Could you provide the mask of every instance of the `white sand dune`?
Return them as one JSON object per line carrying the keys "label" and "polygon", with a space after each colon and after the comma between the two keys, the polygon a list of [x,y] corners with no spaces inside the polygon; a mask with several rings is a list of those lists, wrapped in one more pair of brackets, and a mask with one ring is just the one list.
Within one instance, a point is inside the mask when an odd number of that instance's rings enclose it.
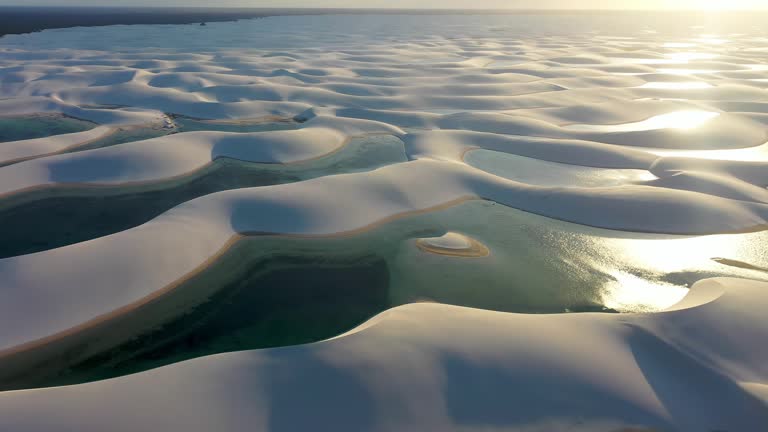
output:
{"label": "white sand dune", "polygon": [[549,139],[534,137],[517,137],[474,131],[431,131],[410,133],[405,137],[406,149],[409,156],[414,159],[424,158],[460,162],[466,152],[475,149],[483,149],[509,153],[559,163],[603,168],[648,169],[659,157],[639,150],[629,149],[616,146],[588,141],[561,139]]}
{"label": "white sand dune", "polygon": [[0,423],[14,431],[58,430],[64,425],[84,432],[105,430],[124,431],[161,426],[166,429],[195,431],[256,429],[278,431],[304,430],[323,423],[341,431],[378,430],[442,430],[449,431],[518,430],[618,431],[623,430],[713,430],[748,431],[768,422],[764,384],[768,380],[763,361],[768,353],[764,345],[753,342],[768,337],[764,319],[767,284],[734,279],[715,279],[699,282],[682,302],[666,312],[644,315],[517,315],[422,303],[388,310],[345,335],[321,343],[281,349],[219,354],[117,379],[69,387],[0,393]]}
{"label": "white sand dune", "polygon": [[[399,128],[382,123],[353,119],[322,118],[318,117],[297,130],[252,133],[202,132],[181,133],[127,144],[33,160],[0,171],[1,183],[0,194],[6,196],[47,186],[79,184],[84,185],[101,185],[139,183],[170,179],[201,169],[217,158],[230,158],[251,162],[285,164],[319,158],[341,148],[352,137],[378,134],[403,135]],[[61,136],[38,140],[46,142],[66,143],[65,138]],[[6,143],[18,147],[18,143]]]}
{"label": "white sand dune", "polygon": [[[452,204],[468,199],[486,199],[541,215],[608,229],[679,234],[700,234],[749,230],[763,227],[768,219],[768,204],[732,200],[690,191],[642,186],[623,186],[608,188],[560,188],[533,186],[509,180],[457,163],[421,160],[387,166],[371,172],[323,177],[298,183],[220,192],[190,201],[139,227],[90,241],[39,253],[0,260],[0,274],[4,282],[4,291],[15,300],[0,305],[0,347],[7,351],[92,321],[118,310],[130,309],[167,290],[214,259],[237,236],[251,233],[314,236],[336,235],[365,229],[390,218]],[[43,315],[47,318],[18,328],[12,324],[31,315]]]}
{"label": "white sand dune", "polygon": [[[121,319],[184,286],[245,236],[268,235],[311,240],[359,234],[396,219],[452,207],[467,200],[481,200],[580,225],[617,231],[690,236],[765,230],[768,225],[768,140],[765,33],[760,24],[720,23],[720,36],[703,36],[675,19],[646,22],[615,16],[355,16],[282,17],[202,26],[119,26],[52,30],[0,38],[0,117],[56,112],[99,124],[91,131],[0,143],[1,166],[0,183],[0,210],[12,211],[16,198],[49,199],[28,192],[93,188],[167,187],[173,181],[188,182],[219,158],[284,167],[333,155],[353,138],[387,134],[402,139],[404,155],[397,162],[367,172],[345,171],[294,183],[221,191],[188,201],[139,226],[100,238],[0,260],[0,381],[48,367],[66,368],[185,314],[202,297],[156,307],[163,312],[141,318],[143,329],[122,325]],[[433,304],[411,304],[386,311],[345,335],[316,344],[209,356],[113,380],[72,386],[0,393],[0,430],[27,431],[62,430],[302,430],[323,427],[338,431],[390,430],[520,431],[553,430],[615,432],[638,426],[655,430],[754,432],[768,422],[768,376],[765,369],[767,329],[765,283],[719,278],[698,282],[682,303],[666,311],[639,315],[581,314],[521,315]],[[214,131],[189,132],[60,155],[122,127],[164,125],[175,114],[222,124],[292,119],[302,123],[294,130],[237,133]],[[434,259],[479,261],[495,253],[475,239],[436,225],[434,233],[416,235]],[[625,269],[604,269],[630,292],[671,287],[683,272],[666,274],[655,286]],[[761,266],[729,256],[719,260],[759,272]],[[95,328],[115,330],[105,338]]]}
{"label": "white sand dune", "polygon": [[671,173],[658,180],[646,182],[646,184],[660,187],[694,191],[716,196],[738,200],[743,200],[764,203],[768,203],[768,191],[763,187],[741,181],[737,178],[727,175],[706,172],[688,171],[680,171]]}
{"label": "white sand dune", "polygon": [[110,126],[143,125],[163,122],[164,114],[160,111],[138,107],[128,107],[115,109],[111,107],[83,107],[65,103],[54,97],[33,96],[26,98],[14,98],[0,99],[0,115],[5,116],[40,113],[60,113]]}
{"label": "white sand dune", "polygon": [[0,164],[6,164],[40,156],[56,153],[106,137],[112,133],[112,129],[106,126],[101,126],[87,131],[43,138],[2,143],[4,144],[0,148]]}

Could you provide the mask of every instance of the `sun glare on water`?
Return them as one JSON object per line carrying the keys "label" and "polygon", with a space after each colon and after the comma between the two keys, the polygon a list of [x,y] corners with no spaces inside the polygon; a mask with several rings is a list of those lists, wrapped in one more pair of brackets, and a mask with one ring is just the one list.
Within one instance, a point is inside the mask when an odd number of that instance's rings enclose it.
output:
{"label": "sun glare on water", "polygon": [[655,116],[639,122],[609,125],[578,124],[564,125],[562,129],[573,131],[594,132],[609,133],[645,131],[663,129],[667,129],[690,130],[701,126],[720,115],[719,113],[715,112],[691,110],[683,110]]}
{"label": "sun glare on water", "polygon": [[602,301],[606,307],[625,312],[645,312],[665,309],[679,302],[688,292],[687,288],[661,282],[655,283],[623,271],[613,271],[609,273],[615,279],[614,283],[609,284],[603,288]]}
{"label": "sun glare on water", "polygon": [[[606,245],[626,262],[633,262],[637,268],[652,269],[661,274],[669,275],[674,274],[682,275],[691,272],[714,273],[725,270],[723,261],[740,264],[746,264],[742,271],[745,277],[764,278],[765,256],[763,250],[766,238],[765,232],[745,234],[728,234],[686,237],[665,240],[649,239],[628,241],[623,239],[605,239]],[[606,271],[614,280],[602,287],[602,300],[606,307],[627,312],[655,311],[667,308],[680,301],[688,291],[687,287],[667,281],[638,276],[631,272],[615,268],[607,268]]]}

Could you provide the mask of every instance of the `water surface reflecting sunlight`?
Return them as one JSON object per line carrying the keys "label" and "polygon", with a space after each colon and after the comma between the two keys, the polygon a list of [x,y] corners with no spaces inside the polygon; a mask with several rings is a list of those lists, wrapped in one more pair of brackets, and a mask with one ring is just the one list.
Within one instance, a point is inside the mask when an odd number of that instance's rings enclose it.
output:
{"label": "water surface reflecting sunlight", "polygon": [[759,146],[741,149],[721,150],[678,150],[656,149],[645,149],[648,151],[659,156],[672,157],[683,157],[718,160],[743,161],[761,161],[768,162],[768,143]]}
{"label": "water surface reflecting sunlight", "polygon": [[636,88],[660,89],[681,90],[712,88],[713,86],[707,82],[699,81],[694,81],[690,82],[649,82]]}
{"label": "water surface reflecting sunlight", "polygon": [[662,129],[692,129],[700,126],[721,114],[715,112],[688,110],[674,112],[660,115],[638,122],[610,125],[575,124],[563,126],[564,129],[575,131],[604,132],[608,133],[621,132],[625,132],[644,131]]}
{"label": "water surface reflecting sunlight", "polygon": [[719,70],[713,69],[701,69],[679,68],[659,68],[657,72],[673,75],[689,75],[710,74],[720,72]]}
{"label": "water surface reflecting sunlight", "polygon": [[681,52],[675,53],[666,54],[666,57],[677,61],[684,62],[688,62],[694,60],[705,60],[712,59],[717,57],[717,55],[709,53],[691,52]]}
{"label": "water surface reflecting sunlight", "polygon": [[472,166],[495,175],[519,182],[541,186],[558,187],[603,187],[654,180],[656,176],[646,170],[628,169],[610,169],[589,167],[551,162],[505,153],[482,149],[478,149],[467,152],[464,157],[465,162]]}
{"label": "water surface reflecting sunlight", "polygon": [[630,310],[638,312],[654,311],[668,307],[682,300],[688,292],[686,288],[663,282],[652,282],[627,272],[617,270],[608,273],[615,278],[615,282],[606,283],[602,296],[602,302],[606,307],[617,310]]}

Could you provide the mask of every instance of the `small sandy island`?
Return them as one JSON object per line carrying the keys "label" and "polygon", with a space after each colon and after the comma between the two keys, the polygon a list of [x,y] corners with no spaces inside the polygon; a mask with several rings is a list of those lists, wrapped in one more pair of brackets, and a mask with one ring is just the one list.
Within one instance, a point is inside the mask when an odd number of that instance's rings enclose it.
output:
{"label": "small sandy island", "polygon": [[415,244],[425,252],[442,255],[460,257],[484,257],[490,255],[489,249],[484,245],[478,241],[472,238],[456,232],[449,232],[440,237],[426,238],[418,239]]}

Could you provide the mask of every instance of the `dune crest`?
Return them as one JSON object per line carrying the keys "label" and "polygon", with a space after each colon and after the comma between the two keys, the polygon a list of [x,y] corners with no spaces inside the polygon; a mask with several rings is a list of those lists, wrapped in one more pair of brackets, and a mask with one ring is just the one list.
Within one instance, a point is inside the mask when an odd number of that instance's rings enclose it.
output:
{"label": "dune crest", "polygon": [[[0,38],[0,113],[6,125],[26,115],[67,116],[92,127],[67,134],[57,129],[0,143],[0,236],[11,239],[0,260],[0,387],[26,390],[0,392],[0,430],[166,430],[302,430],[322,427],[342,431],[386,430],[487,431],[751,430],[768,422],[767,319],[765,231],[768,227],[768,101],[763,30],[723,21],[720,35],[703,36],[676,21],[548,14],[539,16],[295,16],[197,26],[118,26],[51,30]],[[160,358],[162,367],[104,381],[35,389],[93,361],[106,370],[134,347],[137,357]],[[342,322],[297,341],[268,330],[296,327],[302,318]],[[290,316],[249,317],[248,301],[294,310]],[[256,350],[231,341],[242,335],[232,322],[263,333]],[[290,295],[305,296],[329,308],[322,315]],[[12,233],[20,221],[39,226],[42,234]],[[172,350],[189,342],[203,347],[185,358]],[[329,301],[315,286],[341,295]]]}

